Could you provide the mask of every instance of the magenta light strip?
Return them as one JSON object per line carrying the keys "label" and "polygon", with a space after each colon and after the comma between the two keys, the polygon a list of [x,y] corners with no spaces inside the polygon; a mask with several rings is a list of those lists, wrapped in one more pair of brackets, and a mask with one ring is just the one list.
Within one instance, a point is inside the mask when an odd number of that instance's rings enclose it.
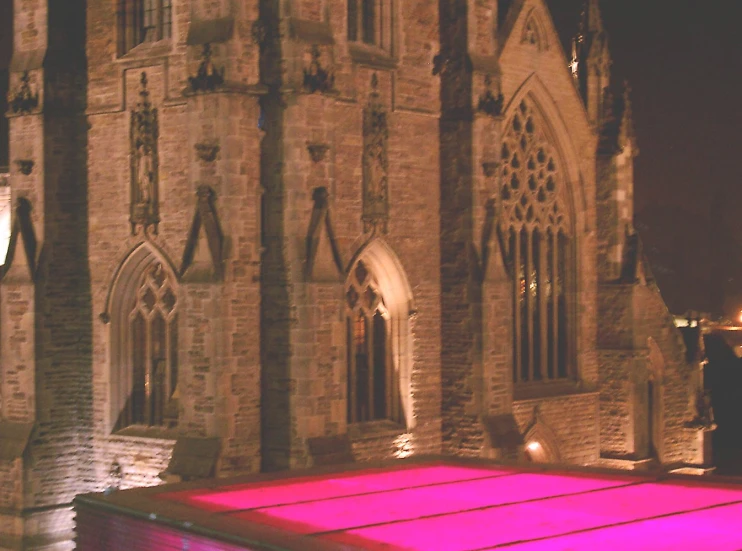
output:
{"label": "magenta light strip", "polygon": [[369,550],[394,548],[413,549],[424,551],[466,551],[532,539],[552,537],[575,531],[602,527],[617,523],[640,520],[655,516],[682,512],[742,500],[742,491],[731,489],[675,486],[668,484],[647,483],[595,492],[468,512],[370,527],[324,536],[328,539],[348,544],[364,542],[363,548]]}
{"label": "magenta light strip", "polygon": [[630,484],[637,479],[621,478],[590,478],[561,475],[523,473],[504,477],[456,482],[440,485],[397,490],[346,498],[269,508],[234,514],[236,518],[270,525],[303,534],[351,529],[367,525],[394,522],[427,516],[448,514],[491,506],[525,501],[566,494],[574,494]]}
{"label": "magenta light strip", "polygon": [[[583,550],[624,551],[628,549],[635,551],[682,551],[689,550],[720,551],[739,551],[742,547],[742,530],[739,525],[742,518],[742,503],[622,525],[521,544],[507,547],[508,551],[564,551]],[[494,547],[485,551],[494,551]]]}
{"label": "magenta light strip", "polygon": [[372,492],[381,492],[408,487],[421,486],[481,478],[500,476],[517,472],[513,470],[446,466],[441,465],[389,471],[375,470],[320,477],[288,482],[284,480],[270,483],[246,485],[242,487],[219,492],[209,491],[190,491],[159,494],[159,498],[183,502],[198,508],[218,512],[250,509],[334,498]]}

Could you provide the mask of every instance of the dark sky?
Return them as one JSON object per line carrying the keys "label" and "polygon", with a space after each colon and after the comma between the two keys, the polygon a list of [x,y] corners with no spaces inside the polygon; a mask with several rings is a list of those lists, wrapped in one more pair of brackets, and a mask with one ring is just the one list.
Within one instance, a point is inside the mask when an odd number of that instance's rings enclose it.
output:
{"label": "dark sky", "polygon": [[[730,315],[742,309],[742,219],[736,212],[742,205],[742,141],[739,136],[742,125],[742,36],[739,31],[738,2],[727,0],[601,0],[601,7],[614,62],[612,72],[615,78],[628,79],[632,86],[635,127],[640,154],[635,163],[635,221],[664,297],[675,313],[693,309]],[[564,42],[576,32],[583,0],[547,0]]]}

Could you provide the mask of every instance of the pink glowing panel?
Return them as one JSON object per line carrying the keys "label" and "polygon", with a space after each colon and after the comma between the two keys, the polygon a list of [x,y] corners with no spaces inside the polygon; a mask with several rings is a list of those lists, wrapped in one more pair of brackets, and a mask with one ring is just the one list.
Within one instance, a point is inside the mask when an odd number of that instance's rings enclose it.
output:
{"label": "pink glowing panel", "polygon": [[617,523],[646,519],[655,516],[683,512],[742,500],[742,490],[648,483],[596,491],[588,493],[448,515],[375,526],[323,536],[328,539],[348,544],[363,542],[363,549],[388,549],[387,545],[424,551],[463,551],[533,539],[546,538],[581,530],[593,529]]}
{"label": "pink glowing panel", "polygon": [[278,481],[240,486],[226,491],[216,492],[211,491],[181,492],[161,494],[160,498],[184,502],[190,505],[212,511],[242,510],[308,501],[313,501],[374,492],[381,492],[403,488],[506,475],[516,471],[512,470],[446,466],[441,465],[391,471],[384,471],[379,469],[348,473],[332,476],[310,477],[294,482]]}
{"label": "pink glowing panel", "polygon": [[677,551],[681,550],[736,551],[742,548],[742,532],[738,524],[742,518],[742,504],[727,506],[642,521],[590,531],[516,545],[507,548],[513,551],[563,551],[579,549],[586,549],[606,551],[625,551],[628,547],[634,551]]}
{"label": "pink glowing panel", "polygon": [[551,474],[532,474],[524,473],[514,475],[398,490],[330,500],[267,508],[233,514],[238,518],[282,528],[297,533],[308,534],[325,531],[349,529],[367,525],[409,520],[425,516],[447,514],[491,506],[596,490],[630,484],[637,480],[625,477],[601,477],[591,478]]}

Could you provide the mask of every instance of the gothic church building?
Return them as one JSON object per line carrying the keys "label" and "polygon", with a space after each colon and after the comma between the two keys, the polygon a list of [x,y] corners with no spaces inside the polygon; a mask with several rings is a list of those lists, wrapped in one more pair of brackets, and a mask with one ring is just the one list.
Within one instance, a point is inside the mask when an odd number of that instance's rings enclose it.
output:
{"label": "gothic church building", "polygon": [[74,526],[71,502],[78,493],[156,484],[180,476],[215,476],[430,453],[618,467],[704,468],[710,427],[697,399],[702,372],[698,358],[690,357],[653,281],[632,224],[634,138],[628,89],[610,79],[610,55],[597,0],[587,1],[571,56],[565,54],[543,0],[1,0],[0,16],[0,171],[10,188],[11,238],[0,286],[0,549],[70,549]]}

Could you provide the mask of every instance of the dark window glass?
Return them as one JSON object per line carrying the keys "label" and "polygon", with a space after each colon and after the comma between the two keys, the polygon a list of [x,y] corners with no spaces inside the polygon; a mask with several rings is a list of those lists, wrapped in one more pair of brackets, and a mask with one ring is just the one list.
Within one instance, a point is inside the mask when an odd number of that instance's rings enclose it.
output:
{"label": "dark window glass", "polygon": [[172,426],[177,420],[177,388],[178,382],[176,297],[167,274],[159,263],[149,267],[136,291],[136,299],[129,315],[128,336],[130,344],[131,363],[130,396],[125,413],[119,423],[120,428],[133,424],[156,426]]}
{"label": "dark window glass", "polygon": [[375,44],[376,40],[376,0],[362,0],[362,19],[363,41],[368,44]]}
{"label": "dark window glass", "polygon": [[358,0],[348,0],[347,6],[348,24],[348,41],[358,41],[358,19],[359,15],[358,6]]}
{"label": "dark window glass", "polygon": [[513,382],[524,382],[569,377],[569,319],[567,305],[567,287],[570,281],[568,267],[569,238],[564,230],[568,227],[561,201],[559,186],[559,170],[555,152],[540,122],[539,114],[525,98],[517,107],[511,120],[505,127],[501,155],[503,160],[499,195],[502,207],[501,223],[508,236],[507,263],[513,274]]}
{"label": "dark window glass", "polygon": [[172,0],[118,0],[117,8],[118,26],[118,33],[117,42],[119,55],[123,55],[135,47],[145,42],[153,42],[172,37]]}
{"label": "dark window glass", "polygon": [[374,316],[373,321],[374,332],[373,336],[374,346],[373,352],[374,366],[373,380],[374,392],[374,419],[383,419],[387,417],[387,396],[386,337],[386,323],[384,318],[381,313],[377,311]]}

